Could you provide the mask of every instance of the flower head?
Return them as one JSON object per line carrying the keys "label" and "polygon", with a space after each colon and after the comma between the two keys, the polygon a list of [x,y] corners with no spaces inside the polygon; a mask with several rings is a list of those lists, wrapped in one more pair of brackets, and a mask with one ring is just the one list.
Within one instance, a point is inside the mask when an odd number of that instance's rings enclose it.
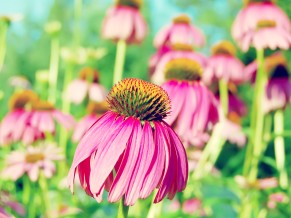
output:
{"label": "flower head", "polygon": [[36,147],[30,146],[24,151],[14,151],[8,156],[7,160],[7,164],[5,168],[2,173],[2,177],[11,179],[15,181],[27,173],[31,181],[37,181],[40,171],[42,171],[45,177],[48,178],[52,177],[55,172],[56,168],[54,162],[55,161],[63,159],[63,155],[61,153],[60,149],[53,144],[42,144]]}
{"label": "flower head", "polygon": [[169,80],[162,85],[162,86],[167,92],[171,100],[172,113],[165,119],[166,122],[173,126],[176,131],[184,143],[182,143],[186,146],[190,145],[201,146],[209,139],[208,131],[212,125],[218,121],[218,117],[217,102],[214,96],[211,92],[200,80],[203,73],[203,67],[199,62],[192,59],[183,58],[185,59],[175,58],[168,62],[165,68],[165,77]]}
{"label": "flower head", "polygon": [[183,14],[174,18],[172,24],[169,25],[160,30],[155,38],[154,42],[155,48],[159,48],[166,45],[171,46],[171,45],[179,43],[197,47],[202,47],[205,43],[205,38],[202,32],[197,28],[193,25],[191,24],[191,20],[189,16]]}
{"label": "flower head", "polygon": [[77,169],[81,184],[86,193],[95,198],[99,203],[102,199],[102,194],[105,188],[109,193],[108,198],[109,202],[115,202],[119,200],[123,197],[126,205],[133,205],[138,198],[147,198],[153,191],[156,187],[158,190],[154,202],[157,203],[167,196],[172,199],[177,191],[181,191],[185,188],[188,176],[188,168],[185,150],[179,139],[175,133],[162,119],[168,115],[170,107],[168,96],[163,89],[153,84],[137,79],[124,79],[113,87],[108,96],[108,101],[110,110],[106,113],[92,126],[81,140],[76,150],[73,162],[68,177],[69,187],[73,190],[74,177]]}
{"label": "flower head", "polygon": [[[153,73],[151,78],[153,82],[157,84],[161,84],[166,81],[165,77],[169,67],[171,68],[175,67],[172,65],[177,65],[177,59],[179,59],[179,61],[178,62],[190,60],[197,62],[203,70],[203,72],[206,66],[207,62],[207,60],[205,56],[199,53],[195,52],[193,52],[193,48],[191,46],[184,44],[174,44],[176,45],[172,45],[171,50],[162,56],[160,60],[156,66],[154,73]],[[185,65],[185,67],[190,67],[191,64],[189,65]],[[192,62],[187,62],[189,63],[194,63]]]}
{"label": "flower head", "polygon": [[207,67],[205,71],[203,80],[208,84],[212,84],[212,83],[222,79],[228,82],[233,82],[237,84],[242,82],[246,80],[244,74],[244,65],[240,60],[235,57],[236,51],[235,47],[231,43],[227,41],[222,41],[213,46],[212,51],[212,56],[208,59],[207,63]]}
{"label": "flower head", "polygon": [[104,38],[116,41],[123,40],[130,44],[141,43],[146,36],[147,28],[146,23],[139,10],[141,4],[141,0],[118,0],[116,5],[108,11],[105,18],[103,22],[102,30],[102,34]]}
{"label": "flower head", "polygon": [[232,29],[232,34],[234,38],[241,47],[243,51],[247,51],[251,45],[258,49],[262,49],[269,48],[275,50],[276,48],[285,49],[285,50],[289,48],[291,43],[291,36],[290,32],[291,28],[291,24],[289,19],[287,15],[272,1],[248,1],[245,8],[240,11],[234,22]]}
{"label": "flower head", "polygon": [[14,142],[21,141],[25,144],[29,144],[39,139],[44,138],[44,134],[36,128],[30,125],[28,119],[30,116],[30,111],[32,107],[39,99],[37,95],[33,92],[29,90],[23,90],[12,95],[9,101],[9,106],[10,112],[4,117],[0,126],[0,144],[5,145],[10,144]]}
{"label": "flower head", "polygon": [[66,91],[66,95],[69,101],[76,104],[79,104],[84,101],[87,95],[91,101],[101,102],[105,100],[107,93],[106,89],[101,85],[99,83],[99,73],[95,70],[91,68],[87,67],[85,67],[80,71],[79,78],[72,81],[68,86]]}
{"label": "flower head", "polygon": [[[266,86],[266,91],[263,100],[263,109],[265,113],[279,109],[285,109],[286,105],[290,103],[291,99],[291,83],[289,79],[289,73],[287,67],[287,61],[285,57],[280,53],[275,53],[275,54],[266,58],[264,67],[266,72],[269,76],[269,79]],[[245,71],[248,76],[253,81],[255,80],[256,74],[258,67],[256,62],[254,61],[246,67]]]}

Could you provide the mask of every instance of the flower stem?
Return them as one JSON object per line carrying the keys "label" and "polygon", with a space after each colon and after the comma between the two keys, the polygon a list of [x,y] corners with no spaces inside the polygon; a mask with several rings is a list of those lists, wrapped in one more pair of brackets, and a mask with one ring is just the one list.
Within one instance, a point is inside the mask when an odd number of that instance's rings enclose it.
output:
{"label": "flower stem", "polygon": [[[285,167],[285,151],[284,138],[281,136],[277,136],[275,139],[274,143],[275,145],[275,152],[276,162],[277,168],[279,172],[279,182],[280,186],[284,189],[288,187],[288,178],[287,173]],[[274,132],[279,135],[283,133],[284,131],[284,112],[281,110],[277,110],[274,115]]]}
{"label": "flower stem", "polygon": [[[217,157],[218,157],[223,145],[225,141],[220,137],[220,133],[221,129],[219,125],[219,123],[214,129],[211,137],[204,149],[201,157],[194,172],[193,177],[194,179],[198,179],[202,177],[212,169],[213,165],[216,161]],[[212,162],[210,162],[210,159],[212,159]],[[204,169],[208,169],[208,171],[206,170]]]}
{"label": "flower stem", "polygon": [[220,99],[220,103],[222,107],[224,115],[227,116],[228,112],[228,91],[227,82],[223,80],[220,80],[219,83],[219,91]]}
{"label": "flower stem", "polygon": [[6,39],[8,27],[9,23],[5,21],[0,21],[0,72],[1,72],[4,62],[6,51]]}
{"label": "flower stem", "polygon": [[156,204],[155,205],[152,201],[148,214],[147,215],[147,218],[157,218],[161,217],[161,216],[163,201],[160,202]]}
{"label": "flower stem", "polygon": [[126,42],[123,40],[119,40],[117,43],[116,59],[115,62],[114,70],[113,85],[122,80],[122,75],[124,66],[126,51]]}
{"label": "flower stem", "polygon": [[23,178],[23,203],[29,207],[30,199],[30,195],[32,194],[31,190],[31,186],[30,181],[28,177],[28,176],[25,175]]}
{"label": "flower stem", "polygon": [[54,36],[52,39],[51,44],[51,53],[50,60],[49,79],[49,95],[48,99],[50,102],[55,104],[56,103],[57,89],[58,72],[59,60],[59,40],[58,36]]}
{"label": "flower stem", "polygon": [[124,200],[123,197],[121,201],[120,199],[119,209],[118,210],[118,214],[117,218],[127,218],[128,216],[129,206],[125,206],[124,204]]}
{"label": "flower stem", "polygon": [[43,174],[44,173],[40,173],[39,184],[40,192],[40,196],[42,201],[43,213],[44,213],[46,218],[50,218],[49,210],[50,206],[50,200],[48,194],[48,190],[47,181]]}
{"label": "flower stem", "polygon": [[264,149],[263,148],[264,143],[263,143],[264,121],[265,115],[261,107],[266,85],[267,80],[267,76],[265,72],[264,71],[264,51],[262,50],[257,50],[258,66],[257,80],[258,86],[256,92],[257,90],[257,98],[255,102],[254,103],[256,107],[256,113],[255,128],[254,135],[252,135],[253,141],[253,153],[252,162],[250,167],[250,171],[248,177],[250,182],[254,182],[256,180],[258,172],[258,168],[259,160],[261,156]]}

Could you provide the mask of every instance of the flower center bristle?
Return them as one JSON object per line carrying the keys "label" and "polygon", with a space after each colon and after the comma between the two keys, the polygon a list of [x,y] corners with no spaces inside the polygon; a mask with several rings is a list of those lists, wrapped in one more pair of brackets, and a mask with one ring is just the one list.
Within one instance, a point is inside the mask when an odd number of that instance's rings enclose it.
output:
{"label": "flower center bristle", "polygon": [[39,161],[41,161],[45,159],[45,157],[43,153],[33,153],[31,154],[27,154],[25,158],[25,161],[28,163],[35,163]]}
{"label": "flower center bristle", "polygon": [[279,65],[286,66],[287,68],[287,61],[285,57],[280,53],[273,55],[266,58],[265,63],[265,68],[268,73],[270,73]]}
{"label": "flower center bristle", "polygon": [[20,92],[18,92],[12,95],[9,101],[9,106],[10,110],[23,109],[30,107],[39,99],[37,95],[32,91],[28,90],[24,90]]}
{"label": "flower center bristle", "polygon": [[180,15],[174,18],[173,21],[174,24],[190,24],[191,22],[191,18],[187,15],[183,14],[181,15]]}
{"label": "flower center bristle", "polygon": [[232,122],[239,125],[241,124],[241,117],[235,112],[230,112],[228,115],[228,119]]}
{"label": "flower center bristle", "polygon": [[49,102],[40,100],[36,102],[32,105],[32,109],[38,111],[51,111],[55,109],[54,105]]}
{"label": "flower center bristle", "polygon": [[276,22],[273,20],[261,20],[257,22],[257,30],[265,28],[269,28],[276,27]]}
{"label": "flower center bristle", "polygon": [[232,82],[229,82],[228,85],[228,89],[230,93],[235,94],[238,92],[236,84]]}
{"label": "flower center bristle", "polygon": [[94,83],[99,83],[99,75],[98,71],[95,70],[89,67],[87,67],[83,68],[80,72],[79,77],[81,80],[89,81],[87,82]]}
{"label": "flower center bristle", "polygon": [[110,110],[119,114],[123,115],[127,117],[132,116],[137,118],[143,121],[161,120],[166,117],[169,112],[170,108],[170,101],[168,96],[166,92],[160,87],[151,83],[139,79],[133,78],[129,78],[121,81],[112,88],[108,95],[107,100]]}
{"label": "flower center bristle", "polygon": [[107,102],[105,101],[101,102],[89,102],[88,106],[87,107],[88,114],[92,114],[99,115],[103,114],[109,110],[109,106]]}
{"label": "flower center bristle", "polygon": [[185,58],[178,58],[170,61],[166,64],[164,73],[167,80],[173,80],[171,79],[179,80],[196,81],[201,79],[203,72],[201,65],[197,62],[193,60]]}
{"label": "flower center bristle", "polygon": [[185,44],[178,43],[171,45],[171,50],[180,51],[193,51],[193,47],[191,45]]}
{"label": "flower center bristle", "polygon": [[234,45],[228,41],[222,41],[218,43],[212,47],[212,55],[224,55],[235,56],[236,53],[236,49]]}
{"label": "flower center bristle", "polygon": [[143,0],[117,0],[116,3],[118,5],[127,6],[135,8],[140,8],[143,2]]}

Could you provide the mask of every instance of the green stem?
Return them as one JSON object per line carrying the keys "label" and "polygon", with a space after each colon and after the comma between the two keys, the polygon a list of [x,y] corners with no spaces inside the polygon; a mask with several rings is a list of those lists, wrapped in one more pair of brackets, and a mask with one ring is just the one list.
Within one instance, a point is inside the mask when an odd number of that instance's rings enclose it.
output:
{"label": "green stem", "polygon": [[254,150],[256,135],[257,112],[260,105],[260,91],[262,82],[264,75],[264,50],[257,50],[257,61],[258,67],[255,84],[253,102],[252,106],[251,113],[250,127],[251,133],[248,144],[246,148],[246,155],[244,164],[243,169],[243,174],[246,178],[248,176],[251,166],[253,158],[252,158]]}
{"label": "green stem", "polygon": [[124,204],[124,200],[123,197],[121,201],[120,199],[119,209],[118,210],[118,214],[117,218],[127,218],[128,216],[129,206],[125,206]]}
{"label": "green stem", "polygon": [[[284,138],[281,136],[277,136],[275,139],[274,143],[275,145],[275,152],[276,162],[277,168],[279,172],[279,182],[280,186],[284,189],[288,187],[288,177],[285,166],[285,151]],[[284,131],[284,112],[281,110],[277,110],[274,115],[274,130],[275,134],[282,134]]]}
{"label": "green stem", "polygon": [[256,180],[258,172],[258,168],[259,160],[262,154],[264,145],[263,141],[264,123],[264,119],[265,115],[261,107],[263,98],[264,97],[265,87],[267,80],[267,76],[265,72],[264,71],[264,52],[263,50],[259,50],[257,51],[258,63],[258,71],[257,75],[258,85],[257,93],[258,91],[256,102],[255,101],[256,107],[256,117],[255,134],[252,136],[254,137],[253,142],[254,140],[253,149],[253,153],[252,164],[251,162],[249,177],[248,177],[250,182],[254,182]]}
{"label": "green stem", "polygon": [[50,200],[48,194],[48,190],[47,181],[43,174],[44,173],[40,173],[39,184],[40,192],[41,202],[42,200],[43,213],[44,213],[46,218],[50,218]]}
{"label": "green stem", "polygon": [[1,72],[4,62],[6,51],[6,40],[8,27],[9,23],[6,21],[0,21],[0,72]]}
{"label": "green stem", "polygon": [[220,99],[220,103],[222,107],[224,115],[227,116],[228,112],[228,89],[227,82],[223,80],[220,80],[219,83],[219,91]]}
{"label": "green stem", "polygon": [[219,148],[218,143],[222,142],[222,140],[220,136],[220,126],[216,126],[218,127],[214,128],[212,135],[210,139],[204,149],[198,163],[193,175],[193,179],[198,179],[204,176],[205,173],[207,173],[205,170],[206,168],[211,170],[213,166],[209,161],[210,157],[211,157],[213,152],[219,155],[221,148]]}
{"label": "green stem", "polygon": [[[65,155],[67,158],[67,147],[69,135],[68,136],[68,131],[64,128],[62,126],[59,138],[59,144],[61,148],[62,148]],[[63,90],[66,90],[69,83],[72,79],[73,73],[73,64],[71,63],[67,63],[66,67],[66,71],[64,79],[63,88]],[[69,101],[68,102],[66,98],[64,98],[62,102],[62,111],[67,114],[69,114],[70,113],[71,105]],[[63,174],[66,169],[67,165],[66,166],[66,161],[62,161],[64,162],[60,163],[60,175],[64,175]]]}
{"label": "green stem", "polygon": [[124,66],[126,51],[126,42],[123,40],[119,40],[117,43],[116,59],[115,62],[114,70],[113,85],[117,83],[122,80],[122,75]]}
{"label": "green stem", "polygon": [[160,218],[161,216],[163,201],[160,202],[156,204],[155,205],[152,201],[148,214],[147,215],[147,218]]}
{"label": "green stem", "polygon": [[23,203],[29,208],[30,199],[30,195],[32,194],[31,190],[31,186],[29,178],[26,174],[23,178]]}
{"label": "green stem", "polygon": [[27,209],[28,209],[27,213],[27,217],[30,218],[35,218],[36,216],[36,209],[37,207],[35,205],[36,198],[35,197],[35,187],[34,183],[31,183],[29,179],[29,181],[31,186],[31,192],[30,201],[28,203]]}
{"label": "green stem", "polygon": [[49,74],[49,96],[48,100],[52,103],[56,104],[57,88],[58,73],[59,61],[59,38],[56,36],[52,38],[51,47],[50,65]]}

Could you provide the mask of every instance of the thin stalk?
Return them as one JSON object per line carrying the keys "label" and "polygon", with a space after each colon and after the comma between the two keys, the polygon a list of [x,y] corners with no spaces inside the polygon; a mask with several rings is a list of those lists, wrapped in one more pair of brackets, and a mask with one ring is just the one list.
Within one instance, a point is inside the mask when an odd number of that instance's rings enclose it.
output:
{"label": "thin stalk", "polygon": [[255,134],[252,136],[254,137],[253,142],[254,140],[253,149],[253,156],[249,174],[248,178],[250,182],[254,182],[256,180],[258,172],[258,168],[259,160],[262,154],[263,150],[263,145],[264,145],[263,141],[264,123],[264,119],[265,115],[261,107],[266,84],[267,80],[267,76],[264,71],[264,51],[262,50],[258,50],[257,53],[258,70],[257,77],[258,81],[257,98],[255,103],[256,105],[256,117]]}
{"label": "thin stalk", "polygon": [[1,72],[4,62],[6,51],[6,40],[8,27],[9,23],[5,21],[0,21],[0,72]]}
{"label": "thin stalk", "polygon": [[228,103],[229,105],[228,100],[229,102],[228,97],[228,89],[227,82],[223,80],[220,80],[219,83],[219,91],[220,99],[220,103],[222,107],[224,115],[227,116],[228,112]]}
{"label": "thin stalk", "polygon": [[29,209],[30,197],[32,193],[31,190],[31,186],[29,177],[25,175],[23,178],[23,202]]}
{"label": "thin stalk", "polygon": [[209,164],[209,159],[211,156],[213,152],[218,153],[220,153],[215,151],[218,149],[221,149],[219,148],[218,148],[217,143],[221,141],[220,134],[220,129],[218,125],[213,131],[212,135],[210,139],[204,149],[198,163],[193,175],[193,179],[198,179],[202,177],[206,173],[205,171],[206,167],[207,169],[211,169],[212,167],[210,163]]}
{"label": "thin stalk", "polygon": [[35,187],[34,183],[30,183],[31,187],[31,191],[30,200],[28,203],[27,209],[28,209],[27,213],[27,217],[30,218],[35,218],[36,216],[36,209],[37,207],[35,205],[36,196],[35,195],[36,191],[35,193]]}
{"label": "thin stalk", "polygon": [[[279,183],[282,188],[285,189],[288,187],[288,177],[285,166],[285,150],[284,137],[280,136],[277,136],[275,139],[274,143],[275,145],[275,151],[276,163],[279,174]],[[277,110],[274,115],[274,130],[275,134],[282,134],[284,131],[284,112],[281,110]]]}
{"label": "thin stalk", "polygon": [[121,201],[120,199],[119,209],[118,210],[118,214],[117,218],[127,218],[128,216],[129,206],[125,206],[124,204],[124,200],[123,197]]}
{"label": "thin stalk", "polygon": [[255,84],[253,102],[251,110],[251,115],[250,126],[251,134],[246,149],[246,155],[244,164],[243,169],[243,174],[246,178],[248,176],[251,165],[254,147],[255,146],[256,132],[256,126],[257,116],[258,110],[257,110],[260,105],[260,95],[259,91],[262,85],[262,80],[264,76],[264,50],[257,50],[257,61],[258,67]]}
{"label": "thin stalk", "polygon": [[[64,128],[62,126],[59,138],[59,146],[62,148],[65,155],[67,158],[67,148],[68,136],[68,131]],[[72,79],[73,73],[73,64],[71,63],[67,63],[65,77],[64,76],[63,90],[66,90],[69,83]],[[69,101],[65,98],[63,98],[62,105],[62,111],[67,114],[69,114],[70,113],[71,105]],[[61,162],[60,167],[60,175],[62,175],[66,169],[66,163],[64,160],[63,165]]]}
{"label": "thin stalk", "polygon": [[127,46],[125,41],[123,40],[119,40],[117,44],[116,58],[115,63],[114,70],[113,81],[113,85],[117,83],[121,80],[122,80],[122,74],[124,69],[124,65],[126,52],[126,46]]}
{"label": "thin stalk", "polygon": [[48,190],[47,181],[43,174],[44,173],[40,173],[39,184],[40,192],[41,202],[42,200],[43,213],[44,213],[46,218],[50,218],[50,200],[48,194]]}
{"label": "thin stalk", "polygon": [[48,99],[51,103],[55,104],[56,103],[57,91],[58,70],[59,66],[59,38],[58,36],[54,36],[52,39],[51,44],[51,54],[50,59],[49,78],[49,95]]}

